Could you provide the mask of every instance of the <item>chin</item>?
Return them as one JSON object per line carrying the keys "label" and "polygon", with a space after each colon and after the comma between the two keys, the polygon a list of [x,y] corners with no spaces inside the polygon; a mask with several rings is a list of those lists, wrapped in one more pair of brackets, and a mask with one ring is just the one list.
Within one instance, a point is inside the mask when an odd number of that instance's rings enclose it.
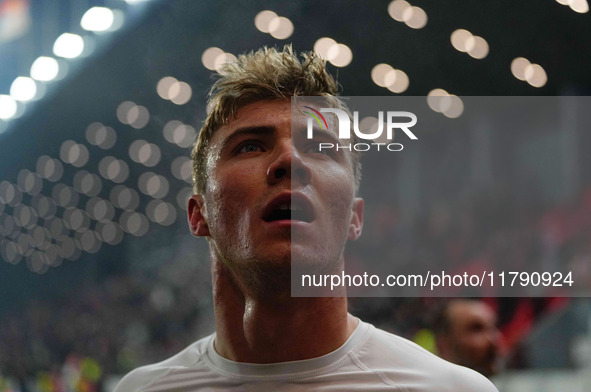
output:
{"label": "chin", "polygon": [[340,274],[344,268],[343,263],[338,260],[332,262],[327,260],[334,260],[334,258],[330,258],[317,253],[315,254],[298,253],[298,254],[293,253],[291,263],[293,272],[297,274]]}

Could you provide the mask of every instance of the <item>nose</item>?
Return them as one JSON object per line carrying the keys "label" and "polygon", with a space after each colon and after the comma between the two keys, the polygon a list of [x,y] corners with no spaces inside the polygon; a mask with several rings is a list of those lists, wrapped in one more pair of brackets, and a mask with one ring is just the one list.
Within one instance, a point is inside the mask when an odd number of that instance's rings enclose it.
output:
{"label": "nose", "polygon": [[308,165],[303,159],[301,155],[296,148],[292,146],[291,141],[279,147],[278,152],[273,158],[267,170],[267,180],[270,185],[273,185],[285,180],[293,181],[297,184],[302,185],[308,185],[311,179],[311,171]]}

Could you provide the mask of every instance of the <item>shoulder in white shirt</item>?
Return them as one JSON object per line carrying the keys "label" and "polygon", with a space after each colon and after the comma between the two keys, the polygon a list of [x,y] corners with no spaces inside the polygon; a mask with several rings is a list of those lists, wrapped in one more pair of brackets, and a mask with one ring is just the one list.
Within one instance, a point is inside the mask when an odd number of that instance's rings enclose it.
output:
{"label": "shoulder in white shirt", "polygon": [[253,391],[257,392],[276,391],[337,391],[342,392],[357,391],[442,392],[499,392],[489,380],[472,370],[449,363],[408,340],[376,328],[370,324],[360,321],[356,329],[344,345],[332,352],[320,357],[306,360],[271,364],[254,364],[234,362],[220,356],[214,349],[215,333],[199,340],[176,355],[162,362],[136,369],[123,378],[114,392],[151,392],[228,391],[232,392]]}

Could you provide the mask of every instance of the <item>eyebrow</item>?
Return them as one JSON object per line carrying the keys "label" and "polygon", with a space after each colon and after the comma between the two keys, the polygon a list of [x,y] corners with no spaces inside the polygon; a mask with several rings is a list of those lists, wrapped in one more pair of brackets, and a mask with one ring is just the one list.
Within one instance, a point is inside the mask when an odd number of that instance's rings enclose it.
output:
{"label": "eyebrow", "polygon": [[314,129],[314,139],[324,139],[329,140],[336,144],[340,143],[342,140],[338,138],[335,134],[329,131],[323,130],[316,131],[318,130]]}
{"label": "eyebrow", "polygon": [[[323,130],[314,124],[313,127],[313,132],[314,138],[311,140],[327,140],[333,143],[337,144],[341,142],[342,140],[337,137],[333,132],[327,130]],[[307,139],[307,129],[305,130],[298,130],[298,133],[305,135],[304,137]],[[293,134],[292,137],[293,139]]]}
{"label": "eyebrow", "polygon": [[249,126],[239,128],[223,140],[221,147],[222,152],[226,147],[227,145],[231,144],[234,140],[246,136],[269,136],[275,132],[275,127],[271,126]]}

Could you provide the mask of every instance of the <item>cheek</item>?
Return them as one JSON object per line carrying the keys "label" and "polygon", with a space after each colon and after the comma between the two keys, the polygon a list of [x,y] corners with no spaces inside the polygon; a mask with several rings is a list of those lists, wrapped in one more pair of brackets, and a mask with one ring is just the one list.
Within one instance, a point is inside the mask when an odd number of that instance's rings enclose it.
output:
{"label": "cheek", "polygon": [[342,174],[338,176],[327,177],[325,185],[322,189],[326,209],[330,214],[330,230],[327,232],[332,232],[336,237],[344,240],[348,237],[349,229],[349,224],[352,218],[351,214],[353,203],[354,189],[353,185],[348,183],[350,177]]}
{"label": "cheek", "polygon": [[347,218],[350,214],[354,197],[354,186],[350,175],[346,172],[337,172],[325,177],[324,184],[322,190],[331,202],[332,200],[331,207],[340,209],[342,216],[345,209],[347,213]]}
{"label": "cheek", "polygon": [[466,346],[471,349],[475,350],[479,350],[485,348],[488,344],[486,339],[482,336],[477,334],[469,337],[466,340]]}
{"label": "cheek", "polygon": [[208,206],[212,207],[208,211],[209,222],[214,236],[218,232],[239,231],[243,229],[247,220],[251,217],[253,206],[252,193],[253,182],[248,176],[247,172],[236,171],[230,176],[217,175],[210,180],[207,191]]}

